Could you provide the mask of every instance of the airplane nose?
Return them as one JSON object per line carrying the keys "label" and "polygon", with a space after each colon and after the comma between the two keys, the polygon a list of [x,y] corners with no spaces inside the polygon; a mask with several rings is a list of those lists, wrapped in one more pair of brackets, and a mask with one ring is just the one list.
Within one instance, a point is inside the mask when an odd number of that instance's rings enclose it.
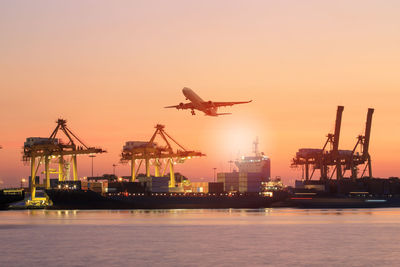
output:
{"label": "airplane nose", "polygon": [[182,90],[183,93],[190,91],[190,88],[186,87],[185,86]]}

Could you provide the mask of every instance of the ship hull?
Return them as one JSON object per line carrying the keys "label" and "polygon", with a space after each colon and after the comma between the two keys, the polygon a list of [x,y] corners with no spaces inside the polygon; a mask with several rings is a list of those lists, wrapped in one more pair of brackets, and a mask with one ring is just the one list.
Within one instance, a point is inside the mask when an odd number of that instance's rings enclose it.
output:
{"label": "ship hull", "polygon": [[24,200],[25,195],[23,190],[0,190],[0,208],[1,210],[9,208],[10,204],[20,201]]}
{"label": "ship hull", "polygon": [[357,208],[381,208],[400,207],[400,198],[395,197],[387,198],[363,198],[341,197],[323,197],[319,198],[318,197],[310,199],[304,199],[292,198],[290,201],[292,205],[299,208],[314,209],[344,209],[348,208],[352,209]]}
{"label": "ship hull", "polygon": [[47,190],[46,192],[53,204],[51,208],[56,209],[213,209],[236,208],[261,208],[270,207],[275,200],[274,198],[261,196],[257,194],[228,195],[224,194],[215,195],[207,194],[162,194],[127,195],[123,194],[106,196],[99,194],[89,190]]}

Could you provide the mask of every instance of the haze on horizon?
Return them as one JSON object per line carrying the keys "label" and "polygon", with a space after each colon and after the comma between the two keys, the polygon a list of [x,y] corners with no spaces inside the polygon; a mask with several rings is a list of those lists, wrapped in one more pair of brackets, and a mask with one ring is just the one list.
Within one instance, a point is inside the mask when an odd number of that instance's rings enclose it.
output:
{"label": "haze on horizon", "polygon": [[[45,137],[50,135],[59,116],[66,119],[70,128],[89,145],[100,146],[109,152],[95,158],[95,174],[112,173],[112,164],[117,163],[124,142],[132,140],[149,140],[157,123],[165,124],[167,132],[187,148],[202,151],[208,157],[189,161],[176,167],[177,171],[195,180],[212,180],[214,166],[219,171],[229,171],[229,161],[251,153],[253,140],[258,136],[261,150],[272,159],[272,177],[281,176],[288,184],[301,177],[301,172],[290,169],[290,161],[299,147],[321,148],[327,133],[333,131],[337,104],[345,106],[343,115],[340,149],[353,149],[357,136],[364,131],[367,108],[375,107],[370,147],[374,177],[400,176],[400,141],[398,137],[400,130],[400,80],[399,76],[400,62],[400,2],[395,1],[229,1],[4,1],[0,2],[0,86],[2,95],[0,101],[0,180],[4,182],[3,186],[19,184],[21,178],[29,176],[29,167],[23,165],[21,152],[25,138],[33,136]],[[193,116],[189,112],[163,109],[166,104],[183,102],[181,89],[186,86],[192,88],[206,100],[225,101],[253,99],[252,103],[231,108],[221,108],[219,112],[232,112],[232,115],[214,118],[201,115]],[[78,163],[79,176],[90,175],[90,158],[80,157]],[[129,175],[129,166],[118,165],[116,172],[120,175]]]}

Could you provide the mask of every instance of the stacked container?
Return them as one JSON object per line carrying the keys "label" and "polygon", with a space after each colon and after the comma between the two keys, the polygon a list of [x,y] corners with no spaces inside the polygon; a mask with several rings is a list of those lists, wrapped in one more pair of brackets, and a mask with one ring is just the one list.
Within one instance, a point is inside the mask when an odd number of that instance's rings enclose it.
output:
{"label": "stacked container", "polygon": [[169,176],[165,176],[167,177],[138,177],[138,180],[142,186],[146,188],[146,191],[153,192],[161,193],[162,192],[169,192],[169,180],[170,180]]}
{"label": "stacked container", "polygon": [[265,180],[267,179],[263,178],[261,173],[239,173],[239,191],[242,192],[260,192],[261,190],[261,183]]}
{"label": "stacked container", "polygon": [[151,192],[157,192],[155,193],[164,192],[169,192],[169,177],[152,177],[151,186]]}
{"label": "stacked container", "polygon": [[234,172],[230,173],[218,173],[217,180],[219,182],[225,183],[224,184],[224,191],[229,192],[235,191],[239,191],[239,173],[237,172]]}
{"label": "stacked container", "polygon": [[81,181],[81,189],[84,190],[88,190],[88,182],[86,181]]}
{"label": "stacked container", "polygon": [[222,193],[224,190],[224,183],[220,182],[211,182],[208,184],[209,192],[210,193]]}
{"label": "stacked container", "polygon": [[92,191],[99,193],[103,193],[103,183],[99,182],[91,182],[89,183],[88,184],[88,189],[90,189]]}
{"label": "stacked container", "polygon": [[208,182],[191,182],[191,188],[192,192],[199,193],[208,193],[209,189],[208,186]]}

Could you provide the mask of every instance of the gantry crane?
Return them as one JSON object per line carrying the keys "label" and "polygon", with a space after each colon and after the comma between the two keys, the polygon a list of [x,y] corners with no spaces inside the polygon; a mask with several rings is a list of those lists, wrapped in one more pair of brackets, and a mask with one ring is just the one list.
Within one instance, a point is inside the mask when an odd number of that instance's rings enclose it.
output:
{"label": "gantry crane", "polygon": [[[366,127],[364,136],[361,135],[357,137],[357,142],[353,150],[339,150],[339,144],[340,130],[343,110],[344,106],[338,106],[334,134],[328,134],[327,139],[322,149],[303,148],[298,151],[292,161],[292,167],[302,166],[304,170],[306,180],[311,179],[316,169],[320,169],[321,173],[321,180],[331,179],[336,171],[336,179],[342,179],[347,169],[351,171],[351,178],[357,178],[358,166],[367,163],[362,173],[361,177],[363,177],[367,168],[369,171],[369,177],[372,177],[371,160],[369,152],[369,145],[373,110],[372,108],[368,109]],[[333,166],[333,171],[329,174],[329,168]],[[357,150],[361,145],[361,155]],[[310,173],[309,167],[312,167],[312,172],[310,176]],[[326,148],[330,143],[330,149]]]}
{"label": "gantry crane", "polygon": [[[302,166],[305,170],[305,180],[311,179],[316,169],[319,169],[321,173],[321,179],[328,179],[329,166],[334,166],[335,168],[332,176],[336,170],[338,180],[342,177],[340,155],[344,153],[338,149],[339,145],[340,130],[341,128],[342,115],[344,108],[343,106],[338,106],[336,117],[335,126],[335,130],[334,134],[330,133],[327,135],[327,139],[325,143],[321,149],[303,148],[297,152],[295,157],[292,162],[292,166]],[[309,169],[311,165],[313,167],[311,175],[309,174],[310,170]],[[329,151],[328,149],[328,145],[330,145]]]}
{"label": "gantry crane", "polygon": [[[371,135],[372,118],[374,110],[375,109],[369,108],[367,113],[367,117],[365,131],[364,136],[360,134],[357,138],[357,142],[352,151],[352,159],[348,165],[350,165],[348,169],[351,169],[351,178],[356,179],[358,174],[358,170],[357,166],[359,165],[366,164],[360,177],[363,177],[368,167],[368,173],[369,177],[372,177],[372,170],[371,157],[369,153],[370,133]],[[356,151],[359,150],[359,152]]]}
{"label": "gantry crane", "polygon": [[[167,168],[169,165],[170,177],[170,187],[174,187],[176,186],[174,170],[174,164],[179,163],[183,163],[185,159],[189,159],[191,158],[205,156],[203,153],[194,151],[187,150],[164,131],[165,126],[160,124],[155,125],[156,130],[148,142],[127,142],[123,149],[121,156],[121,163],[131,162],[131,182],[135,181],[137,173],[144,159],[145,162],[146,174],[147,178],[151,176],[150,171],[150,164],[154,165],[155,174],[153,175],[156,177],[164,176]],[[158,134],[165,143],[165,146],[159,146],[155,141]],[[167,160],[163,172],[160,174],[160,169],[162,164],[161,160]],[[171,145],[171,141],[179,147],[175,152]],[[136,167],[136,160],[141,160],[137,168]]]}
{"label": "gantry crane", "polygon": [[[52,159],[58,162],[58,181],[65,181],[65,173],[64,168],[67,162],[65,158],[69,156],[71,157],[73,172],[73,180],[78,181],[77,162],[77,155],[105,153],[106,151],[100,148],[90,147],[83,142],[67,127],[66,123],[67,121],[63,119],[58,119],[56,127],[48,138],[44,138],[32,137],[28,138],[24,145],[23,160],[30,163],[31,171],[31,189],[30,187],[32,201],[34,202],[36,197],[36,187],[41,186],[41,185],[36,184],[35,178],[41,164],[44,160],[45,168],[44,166],[45,182],[43,186],[47,189],[50,188],[50,173],[55,173],[50,171],[49,167]],[[63,142],[56,136],[61,131],[67,138],[68,142]]]}

